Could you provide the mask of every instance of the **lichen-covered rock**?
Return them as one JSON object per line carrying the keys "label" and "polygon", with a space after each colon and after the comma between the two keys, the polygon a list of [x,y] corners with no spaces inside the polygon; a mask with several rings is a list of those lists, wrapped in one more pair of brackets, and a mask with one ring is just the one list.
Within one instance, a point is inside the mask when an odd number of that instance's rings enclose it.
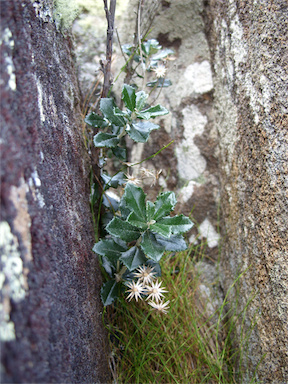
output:
{"label": "lichen-covered rock", "polygon": [[56,27],[52,17],[52,1],[5,1],[1,2],[1,43],[0,50],[1,72],[1,221],[0,226],[1,270],[0,275],[1,297],[1,382],[10,383],[84,383],[109,382],[109,372],[107,358],[107,337],[102,326],[102,307],[99,296],[101,281],[98,262],[91,250],[94,240],[94,234],[89,202],[89,182],[90,166],[83,139],[78,87],[71,52],[72,40],[68,33],[66,37]]}
{"label": "lichen-covered rock", "polygon": [[[163,105],[170,111],[169,115],[158,119],[161,129],[151,134],[147,145],[136,144],[132,149],[130,161],[135,162],[149,157],[174,139],[174,143],[154,158],[142,164],[149,169],[162,169],[159,188],[176,191],[178,198],[178,204],[175,210],[190,215],[193,208],[192,217],[200,227],[194,226],[189,233],[189,242],[194,243],[197,235],[196,244],[201,239],[207,240],[206,254],[217,260],[219,236],[217,229],[219,222],[217,214],[217,207],[219,203],[219,188],[217,149],[217,134],[214,123],[213,107],[213,82],[209,48],[205,33],[205,28],[202,16],[203,6],[200,0],[195,1],[187,0],[182,1],[170,0],[160,2],[153,24],[153,29],[147,38],[156,38],[164,48],[174,49],[176,60],[168,63],[169,70],[167,76],[172,81],[172,86],[163,88],[156,102]],[[135,23],[135,11],[137,11],[137,0],[130,0],[129,6],[119,31],[122,44],[132,43]],[[156,2],[147,0],[142,10],[144,25],[145,18]],[[152,190],[148,183],[145,188],[149,195],[158,195],[157,187]],[[125,63],[119,52],[119,68]],[[155,91],[154,98],[159,93]]]}
{"label": "lichen-covered rock", "polygon": [[287,115],[288,61],[287,46],[288,32],[287,19],[288,15],[287,6],[283,1],[238,1],[220,2],[216,0],[205,1],[205,13],[206,25],[213,62],[215,94],[215,113],[220,145],[219,158],[221,174],[221,202],[224,224],[223,231],[225,239],[222,249],[222,257],[223,283],[226,291],[238,272],[250,267],[240,280],[239,289],[240,306],[239,311],[243,309],[249,298],[255,292],[256,296],[247,310],[243,334],[248,332],[255,316],[258,320],[249,342],[246,362],[248,373],[247,381],[260,361],[256,382],[281,384],[288,382],[288,270],[287,265],[288,243],[288,201],[287,197],[288,155],[288,120]]}

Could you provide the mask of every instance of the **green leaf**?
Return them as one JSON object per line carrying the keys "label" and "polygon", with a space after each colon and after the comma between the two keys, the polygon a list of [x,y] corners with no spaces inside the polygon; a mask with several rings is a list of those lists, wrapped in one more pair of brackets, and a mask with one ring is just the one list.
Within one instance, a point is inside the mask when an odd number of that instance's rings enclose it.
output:
{"label": "green leaf", "polygon": [[175,206],[177,202],[174,192],[168,191],[170,192],[165,192],[161,194],[158,196],[156,201],[155,202],[155,211],[154,215],[152,219],[156,221],[163,217],[167,216],[169,215],[171,211],[173,211]]}
{"label": "green leaf", "polygon": [[113,98],[102,98],[100,101],[100,109],[103,114],[109,121],[117,126],[122,127],[126,124],[124,117],[115,115],[114,113],[114,109],[116,106],[114,102]]}
{"label": "green leaf", "polygon": [[141,235],[141,233],[138,228],[132,225],[126,221],[124,221],[117,217],[113,217],[115,218],[107,225],[106,230],[112,235],[119,237],[123,240],[127,242],[132,242],[130,241],[137,240]]}
{"label": "green leaf", "polygon": [[107,208],[114,211],[115,213],[118,210],[119,206],[119,201],[110,196],[107,193],[103,195],[103,197],[102,204]]}
{"label": "green leaf", "polygon": [[108,122],[104,119],[98,115],[93,112],[90,113],[90,114],[86,116],[85,121],[88,124],[94,127],[102,128],[103,129],[108,126]]}
{"label": "green leaf", "polygon": [[113,279],[103,284],[103,285],[101,289],[101,298],[104,306],[107,306],[113,303],[113,301],[119,297],[120,293],[120,283],[117,283],[116,280]]}
{"label": "green leaf", "polygon": [[136,187],[136,186],[130,183],[127,183],[124,194],[121,198],[125,200],[127,208],[132,212],[134,212],[135,217],[137,217],[140,222],[147,223],[146,213],[145,200],[146,195],[144,193],[141,187]]}
{"label": "green leaf", "polygon": [[157,84],[157,88],[162,88],[168,87],[172,85],[172,83],[169,79],[159,78],[159,79],[146,83],[146,86],[151,87],[155,87]]}
{"label": "green leaf", "polygon": [[116,270],[117,266],[117,262],[113,262],[106,257],[104,256],[102,256],[102,266],[111,278],[113,276]]}
{"label": "green leaf", "polygon": [[161,223],[160,221],[164,220],[162,219],[161,218],[159,222],[156,222],[148,227],[152,230],[150,231],[156,232],[165,237],[166,238],[170,238],[170,237],[172,234],[172,227],[168,225],[165,225],[165,223]]}
{"label": "green leaf", "polygon": [[124,84],[122,90],[122,99],[129,110],[133,112],[135,108],[136,104],[136,99],[135,90],[136,89],[131,86],[126,84]]}
{"label": "green leaf", "polygon": [[101,176],[102,180],[103,178],[105,189],[106,189],[109,187],[116,188],[120,185],[123,185],[125,182],[124,178],[124,174],[123,172],[119,172],[112,177],[103,173]]}
{"label": "green leaf", "polygon": [[149,39],[148,41],[141,44],[142,51],[143,51],[146,56],[149,56],[159,51],[162,47],[156,39]]}
{"label": "green leaf", "polygon": [[159,244],[164,247],[166,251],[171,251],[176,252],[183,251],[187,249],[187,245],[182,235],[172,235],[169,239],[165,238],[158,234],[155,234],[155,237],[158,243]]}
{"label": "green leaf", "polygon": [[121,214],[121,218],[124,220],[126,220],[130,214],[131,212],[129,208],[128,208],[124,199],[123,198],[120,200],[119,207]]}
{"label": "green leaf", "polygon": [[167,57],[168,55],[173,54],[174,54],[174,51],[170,49],[164,49],[162,50],[156,54],[151,58],[153,61],[157,61]]}
{"label": "green leaf", "polygon": [[141,143],[147,142],[151,131],[155,129],[159,129],[161,127],[158,125],[154,124],[150,122],[139,122],[137,123],[132,123],[132,125],[127,128],[126,127],[126,131],[130,137],[130,138],[136,142],[143,142]]}
{"label": "green leaf", "polygon": [[153,203],[149,201],[147,201],[146,204],[146,210],[147,222],[149,222],[154,218],[155,212],[155,207],[154,203]]}
{"label": "green leaf", "polygon": [[166,237],[171,237],[166,235],[169,233],[169,227],[170,229],[170,233],[175,235],[183,233],[189,230],[193,227],[193,224],[189,218],[183,215],[178,215],[180,216],[169,217],[165,217],[161,219],[154,224],[150,226],[150,230],[157,232],[163,236]]}
{"label": "green leaf", "polygon": [[129,115],[129,113],[125,111],[120,110],[118,107],[114,107],[113,112],[115,116],[121,116],[128,117]]}
{"label": "green leaf", "polygon": [[113,148],[112,147],[112,151],[115,156],[119,159],[122,160],[126,160],[126,149],[125,149],[121,147],[117,146]]}
{"label": "green leaf", "polygon": [[145,253],[144,255],[143,251],[136,246],[135,246],[124,252],[120,258],[120,259],[123,263],[129,270],[129,271],[133,271],[135,269],[140,265],[145,264],[146,260]]}
{"label": "green leaf", "polygon": [[139,228],[144,231],[144,229],[145,231],[148,227],[147,223],[142,221],[142,218],[140,221],[137,215],[133,212],[131,212],[127,219],[128,222],[133,225]]}
{"label": "green leaf", "polygon": [[104,147],[111,148],[116,147],[119,142],[119,140],[116,135],[111,134],[107,133],[99,132],[94,136],[93,141],[95,147]]}
{"label": "green leaf", "polygon": [[140,118],[148,120],[151,118],[156,118],[154,117],[165,115],[169,113],[169,111],[164,107],[159,104],[157,105],[149,108],[141,112],[136,112],[137,116]]}
{"label": "green leaf", "polygon": [[129,56],[131,55],[131,52],[133,45],[129,44],[125,44],[121,46],[123,52]]}
{"label": "green leaf", "polygon": [[94,245],[93,250],[94,252],[103,256],[106,256],[109,260],[114,261],[114,262],[118,260],[122,253],[123,252],[127,251],[127,247],[125,242],[117,243],[112,239],[101,239],[99,242]]}
{"label": "green leaf", "polygon": [[150,231],[146,231],[142,236],[141,247],[144,252],[146,256],[157,262],[160,260],[165,250],[165,248],[157,242],[155,235]]}
{"label": "green leaf", "polygon": [[147,98],[148,98],[148,93],[147,95],[144,91],[140,91],[136,93],[136,110],[140,112],[145,106]]}

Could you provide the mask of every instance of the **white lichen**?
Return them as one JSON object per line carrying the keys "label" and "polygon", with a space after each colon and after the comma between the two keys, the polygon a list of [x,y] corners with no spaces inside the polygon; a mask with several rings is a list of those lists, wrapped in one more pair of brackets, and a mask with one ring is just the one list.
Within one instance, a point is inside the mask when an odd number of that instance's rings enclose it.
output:
{"label": "white lichen", "polygon": [[[12,52],[14,48],[14,41],[12,38],[12,33],[9,28],[5,28],[3,32],[2,39],[0,39],[0,45],[4,44],[2,43],[4,42],[10,49],[10,55],[6,52],[4,52],[4,59],[6,67],[7,74],[9,75],[8,86],[12,91],[16,91],[16,82],[15,67],[13,63],[12,56]],[[1,80],[2,85],[3,84],[3,80]]]}
{"label": "white lichen", "polygon": [[211,248],[218,246],[218,243],[220,239],[220,236],[216,231],[213,226],[210,222],[208,218],[206,218],[201,224],[198,229],[200,234],[201,238],[206,238],[208,247]]}
{"label": "white lichen", "polygon": [[177,146],[175,151],[178,162],[178,171],[181,178],[185,180],[190,180],[197,179],[204,171],[206,167],[206,162],[205,158],[201,154],[200,149],[195,145],[194,140],[194,136],[203,134],[205,126],[207,123],[207,117],[201,114],[198,108],[194,104],[186,107],[182,110],[183,118],[184,132],[183,134],[184,138],[181,143]]}

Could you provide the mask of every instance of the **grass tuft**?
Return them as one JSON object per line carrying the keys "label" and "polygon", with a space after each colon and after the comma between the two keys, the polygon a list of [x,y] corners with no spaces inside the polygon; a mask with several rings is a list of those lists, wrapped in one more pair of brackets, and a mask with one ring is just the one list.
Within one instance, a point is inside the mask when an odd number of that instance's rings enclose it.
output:
{"label": "grass tuft", "polygon": [[[243,374],[241,365],[250,333],[241,339],[241,345],[234,349],[234,337],[236,324],[243,324],[243,320],[247,307],[240,314],[236,314],[237,302],[228,310],[228,292],[224,300],[218,300],[215,293],[215,300],[206,298],[206,304],[199,288],[201,281],[201,271],[199,265],[191,255],[196,250],[191,248],[189,252],[182,252],[161,261],[163,286],[169,291],[165,296],[165,301],[170,299],[170,308],[167,315],[160,315],[152,311],[146,302],[128,302],[123,297],[113,306],[107,308],[106,317],[106,326],[110,333],[112,354],[111,359],[111,367],[113,371],[114,383],[142,383],[190,383],[230,384],[242,382]],[[243,272],[235,281],[229,290],[234,289]]]}

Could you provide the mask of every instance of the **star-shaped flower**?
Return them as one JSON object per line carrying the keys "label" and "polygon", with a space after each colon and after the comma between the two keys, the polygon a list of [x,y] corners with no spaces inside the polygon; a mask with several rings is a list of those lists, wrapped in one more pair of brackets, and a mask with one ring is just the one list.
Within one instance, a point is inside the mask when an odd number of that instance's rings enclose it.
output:
{"label": "star-shaped flower", "polygon": [[139,281],[135,282],[134,280],[131,282],[126,282],[127,287],[130,288],[126,292],[130,294],[127,297],[127,298],[130,302],[134,296],[137,302],[139,297],[142,301],[141,293],[142,295],[145,291],[145,288],[141,282]]}
{"label": "star-shaped flower", "polygon": [[168,304],[171,302],[169,300],[165,303],[162,301],[158,303],[156,303],[153,301],[148,302],[148,304],[152,306],[155,309],[160,312],[167,314],[167,311],[169,308]]}
{"label": "star-shaped flower", "polygon": [[126,183],[130,183],[136,185],[134,186],[141,185],[142,181],[141,183],[141,180],[132,175],[126,174],[125,173],[126,179]]}
{"label": "star-shaped flower", "polygon": [[158,66],[152,69],[155,73],[157,78],[163,78],[165,75],[166,71],[166,67],[162,64],[158,64]]}
{"label": "star-shaped flower", "polygon": [[168,292],[163,287],[161,288],[162,281],[158,282],[158,280],[155,280],[157,281],[151,283],[151,286],[146,286],[146,288],[148,296],[146,300],[149,300],[150,298],[158,303],[161,299],[161,297],[164,297],[163,293]]}
{"label": "star-shaped flower", "polygon": [[139,279],[140,283],[142,281],[143,284],[146,285],[152,282],[155,278],[156,272],[153,272],[154,268],[149,266],[145,266],[145,265],[142,267],[140,267],[136,270],[138,271],[134,273],[134,276]]}

